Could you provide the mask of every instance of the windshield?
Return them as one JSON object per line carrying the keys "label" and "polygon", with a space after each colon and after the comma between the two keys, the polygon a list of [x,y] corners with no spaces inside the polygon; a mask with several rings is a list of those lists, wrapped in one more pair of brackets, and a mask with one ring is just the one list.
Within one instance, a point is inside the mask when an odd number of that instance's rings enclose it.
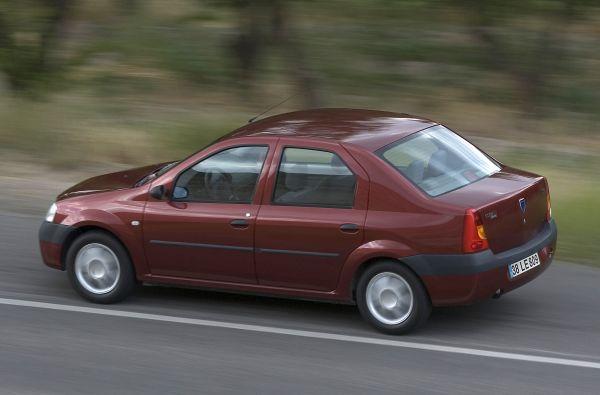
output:
{"label": "windshield", "polygon": [[500,168],[498,164],[466,140],[441,125],[437,125],[416,133],[380,149],[377,153],[386,161],[421,189],[431,196],[437,196],[465,186],[499,171]]}

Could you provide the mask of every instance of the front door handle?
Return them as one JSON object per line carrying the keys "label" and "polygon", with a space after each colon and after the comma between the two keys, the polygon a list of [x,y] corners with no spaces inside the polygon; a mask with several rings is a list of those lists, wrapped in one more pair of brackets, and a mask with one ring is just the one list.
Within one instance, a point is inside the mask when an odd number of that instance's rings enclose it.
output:
{"label": "front door handle", "polygon": [[340,227],[339,227],[342,232],[349,233],[356,233],[359,231],[359,227],[357,224],[351,223],[347,223],[340,225]]}
{"label": "front door handle", "polygon": [[246,228],[249,226],[249,222],[247,220],[243,219],[235,219],[230,222],[230,225],[235,228],[242,229]]}

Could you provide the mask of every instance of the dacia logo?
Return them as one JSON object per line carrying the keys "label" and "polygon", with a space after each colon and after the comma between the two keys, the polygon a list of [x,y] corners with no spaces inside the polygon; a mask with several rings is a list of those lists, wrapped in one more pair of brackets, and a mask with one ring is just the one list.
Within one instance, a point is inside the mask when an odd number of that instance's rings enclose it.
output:
{"label": "dacia logo", "polygon": [[527,202],[525,198],[520,198],[519,201],[519,206],[521,210],[521,211],[524,215],[527,207]]}
{"label": "dacia logo", "polygon": [[523,216],[523,217],[522,221],[524,225],[526,222],[525,214],[527,206],[527,202],[525,198],[520,198],[518,202],[519,204],[519,206]]}

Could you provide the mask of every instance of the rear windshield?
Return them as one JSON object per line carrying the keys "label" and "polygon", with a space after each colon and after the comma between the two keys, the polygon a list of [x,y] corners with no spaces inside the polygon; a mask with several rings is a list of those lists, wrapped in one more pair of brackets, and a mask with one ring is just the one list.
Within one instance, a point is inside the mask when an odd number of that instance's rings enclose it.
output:
{"label": "rear windshield", "polygon": [[438,125],[416,133],[380,149],[377,153],[386,161],[426,193],[431,196],[437,196],[465,186],[499,171],[498,164],[474,146],[464,139],[443,126]]}

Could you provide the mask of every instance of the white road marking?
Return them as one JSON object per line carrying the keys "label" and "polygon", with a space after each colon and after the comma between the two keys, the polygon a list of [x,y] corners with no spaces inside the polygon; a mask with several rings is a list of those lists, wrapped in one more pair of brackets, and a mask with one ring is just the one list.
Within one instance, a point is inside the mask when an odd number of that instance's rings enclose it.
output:
{"label": "white road marking", "polygon": [[411,349],[459,354],[483,357],[560,365],[567,366],[600,369],[600,363],[582,360],[548,357],[526,354],[492,351],[480,349],[441,345],[357,336],[283,328],[267,326],[236,323],[180,317],[136,312],[51,303],[39,302],[14,299],[0,298],[0,305],[6,305],[37,308],[117,317],[141,319],[146,320],[238,330],[265,333],[329,340],[386,346]]}

